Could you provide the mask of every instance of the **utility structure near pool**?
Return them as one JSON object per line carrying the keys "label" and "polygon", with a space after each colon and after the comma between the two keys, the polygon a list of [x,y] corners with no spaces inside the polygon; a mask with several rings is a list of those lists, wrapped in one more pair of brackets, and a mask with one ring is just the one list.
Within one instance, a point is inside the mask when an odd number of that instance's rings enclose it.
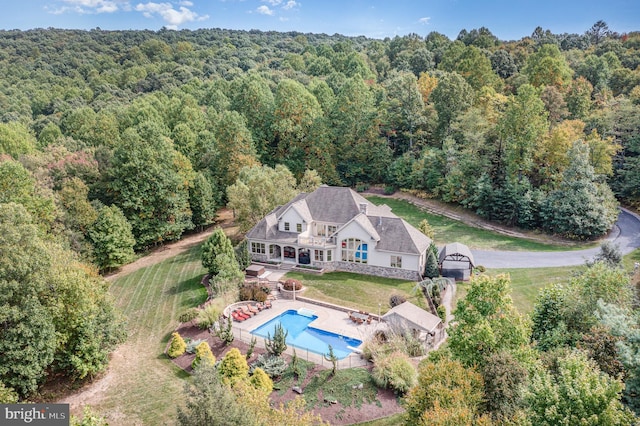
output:
{"label": "utility structure near pool", "polygon": [[377,206],[349,188],[323,185],[311,193],[302,193],[286,204],[275,208],[247,233],[248,246],[253,260],[257,262],[286,263],[297,265],[309,265],[328,271],[336,270],[412,280],[420,280],[425,267],[427,252],[432,240],[417,229],[391,212],[391,208],[385,205]]}

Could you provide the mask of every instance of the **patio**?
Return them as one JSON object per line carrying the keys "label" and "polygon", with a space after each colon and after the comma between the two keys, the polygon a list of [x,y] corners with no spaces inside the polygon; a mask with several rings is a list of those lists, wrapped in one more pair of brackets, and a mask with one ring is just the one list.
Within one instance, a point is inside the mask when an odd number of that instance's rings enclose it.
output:
{"label": "patio", "polygon": [[[373,319],[370,324],[365,323],[361,324],[354,323],[347,312],[340,309],[333,309],[327,306],[322,306],[298,300],[277,299],[272,302],[272,308],[264,310],[242,322],[233,321],[233,331],[235,338],[249,344],[253,336],[251,331],[288,310],[298,310],[302,309],[313,312],[318,318],[312,322],[310,326],[363,341],[368,340],[376,330],[387,328],[385,324]],[[331,366],[329,362],[321,355],[302,348],[295,348],[297,356],[314,363]],[[350,356],[338,361],[338,368],[347,368],[367,365],[367,361],[354,351]],[[257,347],[264,347],[264,340],[256,335]],[[293,349],[290,345],[285,353],[292,356]]]}

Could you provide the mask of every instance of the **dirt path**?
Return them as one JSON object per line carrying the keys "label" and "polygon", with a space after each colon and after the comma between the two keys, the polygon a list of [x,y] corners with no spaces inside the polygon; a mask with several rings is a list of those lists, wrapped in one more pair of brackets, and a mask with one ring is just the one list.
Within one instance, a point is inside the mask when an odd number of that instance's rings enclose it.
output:
{"label": "dirt path", "polygon": [[129,264],[123,266],[116,272],[105,277],[107,280],[112,281],[122,276],[125,276],[139,269],[155,264],[184,252],[208,238],[216,227],[221,226],[229,236],[237,235],[238,228],[233,226],[233,216],[230,210],[226,209],[221,209],[216,218],[216,225],[209,228],[202,232],[185,236],[180,240],[155,249],[148,254]]}

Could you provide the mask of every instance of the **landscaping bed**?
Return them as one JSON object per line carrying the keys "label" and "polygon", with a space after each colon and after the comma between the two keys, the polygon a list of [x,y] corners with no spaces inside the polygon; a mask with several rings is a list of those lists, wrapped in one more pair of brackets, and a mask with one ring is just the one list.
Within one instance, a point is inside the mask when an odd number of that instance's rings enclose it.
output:
{"label": "landscaping bed", "polygon": [[[307,407],[332,425],[345,425],[363,422],[389,416],[403,411],[394,392],[390,390],[376,388],[370,380],[369,370],[361,368],[339,370],[334,377],[330,375],[330,369],[304,361],[305,368],[303,376],[298,379],[285,375],[274,383],[274,390],[270,397],[275,405],[293,400],[298,394],[292,390],[292,386],[299,386],[304,391],[303,396],[307,402]],[[176,331],[185,339],[202,339],[208,342],[217,360],[223,358],[230,349],[236,348],[245,355],[250,345],[236,339],[228,346],[207,330],[202,330],[190,323],[182,323]],[[184,371],[191,372],[191,364],[196,354],[185,354],[171,360]],[[261,354],[267,353],[265,349],[257,346],[248,362],[252,362]],[[283,355],[289,362],[291,357]]]}

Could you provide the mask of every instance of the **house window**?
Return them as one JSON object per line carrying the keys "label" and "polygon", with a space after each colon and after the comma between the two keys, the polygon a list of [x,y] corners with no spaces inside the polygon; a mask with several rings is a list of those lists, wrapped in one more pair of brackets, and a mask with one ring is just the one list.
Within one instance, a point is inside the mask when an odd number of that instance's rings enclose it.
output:
{"label": "house window", "polygon": [[302,224],[298,223],[296,225],[296,232],[301,233],[302,231]]}
{"label": "house window", "polygon": [[320,261],[320,262],[324,261],[324,251],[322,250],[314,250],[314,260],[316,261]]}
{"label": "house window", "polygon": [[328,225],[327,228],[327,236],[331,236],[333,234],[337,231],[337,226],[333,225]]}
{"label": "house window", "polygon": [[251,245],[251,252],[257,254],[265,254],[265,244],[263,243],[252,242]]}
{"label": "house window", "polygon": [[342,261],[352,262],[359,263],[367,263],[368,253],[368,244],[362,242],[361,240],[353,238],[342,240]]}
{"label": "house window", "polygon": [[392,255],[391,258],[390,262],[390,266],[394,268],[402,268],[402,258],[403,257],[399,256]]}
{"label": "house window", "polygon": [[326,255],[326,260],[329,262],[333,261],[332,260],[332,250],[327,250]]}
{"label": "house window", "polygon": [[285,231],[289,231],[290,229],[290,224],[289,222],[285,222],[284,225],[284,229]]}

